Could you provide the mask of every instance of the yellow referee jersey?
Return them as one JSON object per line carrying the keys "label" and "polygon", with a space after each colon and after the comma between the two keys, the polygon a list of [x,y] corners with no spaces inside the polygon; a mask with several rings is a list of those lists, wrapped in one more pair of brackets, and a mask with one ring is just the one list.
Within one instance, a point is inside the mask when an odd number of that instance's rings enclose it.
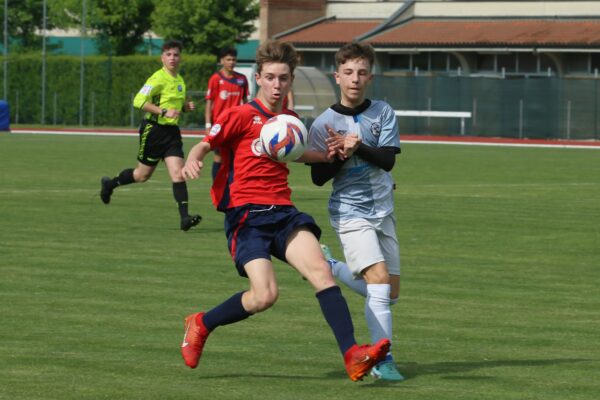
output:
{"label": "yellow referee jersey", "polygon": [[[152,75],[136,95],[133,102],[134,107],[141,109],[148,101],[156,105],[162,109],[172,109],[183,110],[186,94],[186,87],[183,79],[179,73],[175,78],[162,67]],[[177,125],[179,118],[171,118],[163,117],[150,113],[146,113],[145,118],[163,125]]]}

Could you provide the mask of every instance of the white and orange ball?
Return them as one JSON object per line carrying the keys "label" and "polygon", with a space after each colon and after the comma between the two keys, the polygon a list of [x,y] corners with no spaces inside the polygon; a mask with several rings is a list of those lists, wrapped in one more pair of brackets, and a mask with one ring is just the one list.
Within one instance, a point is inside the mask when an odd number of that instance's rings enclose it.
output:
{"label": "white and orange ball", "polygon": [[308,134],[306,127],[299,119],[291,115],[281,114],[267,120],[260,131],[260,140],[263,152],[275,161],[284,162],[294,161],[300,157],[304,152],[307,144]]}

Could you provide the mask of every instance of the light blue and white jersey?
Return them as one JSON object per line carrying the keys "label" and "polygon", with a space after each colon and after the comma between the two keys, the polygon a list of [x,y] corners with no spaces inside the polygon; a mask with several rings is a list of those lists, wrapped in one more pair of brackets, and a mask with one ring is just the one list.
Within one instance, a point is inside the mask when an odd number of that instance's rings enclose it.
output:
{"label": "light blue and white jersey", "polygon": [[[360,218],[379,218],[392,214],[394,210],[393,191],[393,180],[390,173],[366,161],[354,153],[344,164],[333,179],[333,189],[329,203],[329,210],[330,218],[337,220]],[[326,110],[315,120],[310,129],[309,139],[310,143],[309,148],[313,150],[326,151],[327,147],[325,140],[328,136],[326,126],[343,135],[356,133],[365,145],[375,148],[384,147],[396,147],[400,149],[399,129],[394,111],[390,105],[382,101],[372,100],[364,110],[353,113],[346,112],[336,105]]]}

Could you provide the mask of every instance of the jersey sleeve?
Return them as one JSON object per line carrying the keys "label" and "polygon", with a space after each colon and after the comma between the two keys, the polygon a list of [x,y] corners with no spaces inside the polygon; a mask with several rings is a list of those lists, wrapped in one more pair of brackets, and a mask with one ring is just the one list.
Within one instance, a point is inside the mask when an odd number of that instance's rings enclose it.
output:
{"label": "jersey sleeve", "polygon": [[379,140],[378,147],[395,147],[400,148],[400,142],[399,129],[398,125],[397,118],[391,106],[386,103],[382,111],[382,123],[380,136]]}
{"label": "jersey sleeve", "polygon": [[242,89],[242,103],[249,101],[248,97],[249,95],[249,84],[247,79],[245,75],[242,75],[244,82]]}
{"label": "jersey sleeve", "polygon": [[218,81],[219,80],[215,79],[215,75],[213,75],[209,78],[207,91],[205,96],[205,100],[209,100],[213,101],[215,100],[215,96],[218,90]]}
{"label": "jersey sleeve", "polygon": [[309,149],[315,151],[327,151],[327,146],[325,140],[327,139],[328,135],[325,125],[328,123],[326,123],[327,117],[326,119],[327,110],[319,116],[313,123],[310,128],[309,133]]}
{"label": "jersey sleeve", "polygon": [[134,98],[133,105],[136,108],[141,109],[147,102],[151,102],[153,97],[160,93],[162,90],[162,85],[160,81],[155,74],[150,77],[139,91]]}
{"label": "jersey sleeve", "polygon": [[221,147],[233,138],[234,138],[239,134],[243,132],[243,123],[239,112],[231,112],[233,109],[228,109],[220,114],[211,128],[208,135],[204,139],[203,141],[208,142],[212,149]]}

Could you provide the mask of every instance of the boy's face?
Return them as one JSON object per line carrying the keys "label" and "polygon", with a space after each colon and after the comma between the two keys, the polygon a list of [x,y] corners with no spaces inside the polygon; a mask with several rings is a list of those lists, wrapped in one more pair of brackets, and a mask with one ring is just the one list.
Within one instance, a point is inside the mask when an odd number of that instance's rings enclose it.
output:
{"label": "boy's face", "polygon": [[371,67],[367,59],[363,58],[349,59],[343,64],[340,65],[334,75],[337,83],[340,87],[341,93],[341,104],[348,107],[355,107],[359,105],[364,101],[366,90],[372,78]]}
{"label": "boy's face", "polygon": [[162,52],[161,59],[163,66],[172,72],[177,71],[180,61],[180,50],[176,47],[168,49]]}
{"label": "boy's face", "polygon": [[233,71],[235,67],[237,62],[237,58],[235,56],[231,55],[226,55],[220,59],[220,63],[221,63],[223,69],[228,72],[232,72]]}
{"label": "boy's face", "polygon": [[262,99],[271,106],[274,106],[282,104],[283,100],[287,95],[292,85],[294,76],[290,71],[289,65],[282,63],[266,63],[262,65],[261,73],[255,73],[255,78],[260,90]]}

